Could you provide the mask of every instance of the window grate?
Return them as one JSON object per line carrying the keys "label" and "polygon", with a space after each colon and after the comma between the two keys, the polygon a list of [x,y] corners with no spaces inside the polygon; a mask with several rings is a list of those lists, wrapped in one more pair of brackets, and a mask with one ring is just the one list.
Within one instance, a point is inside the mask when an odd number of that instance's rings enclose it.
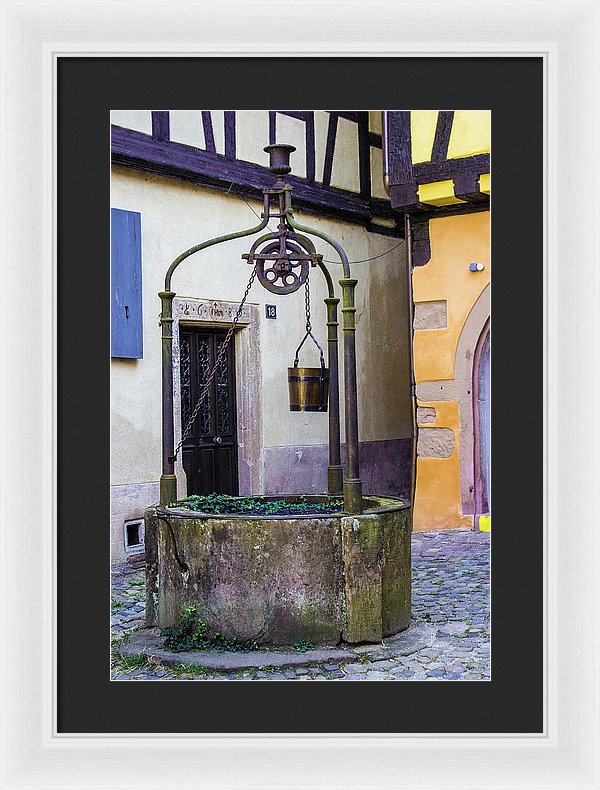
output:
{"label": "window grate", "polygon": [[132,521],[124,521],[124,540],[125,548],[128,553],[138,552],[144,549],[144,524],[143,520],[136,520]]}

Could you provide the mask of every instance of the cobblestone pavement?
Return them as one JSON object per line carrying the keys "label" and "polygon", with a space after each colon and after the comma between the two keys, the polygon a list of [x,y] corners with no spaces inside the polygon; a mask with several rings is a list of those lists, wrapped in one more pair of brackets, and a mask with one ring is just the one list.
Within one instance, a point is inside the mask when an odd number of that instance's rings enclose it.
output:
{"label": "cobblestone pavement", "polygon": [[[415,624],[429,624],[431,636],[426,646],[408,655],[403,655],[391,644],[355,646],[356,661],[349,663],[330,663],[285,669],[277,669],[267,666],[230,673],[212,671],[196,665],[163,666],[145,665],[143,661],[115,660],[110,677],[121,680],[262,680],[486,680],[490,678],[489,588],[490,552],[489,534],[463,530],[414,533],[412,537],[413,568],[412,615]],[[144,567],[132,568],[119,567],[113,571],[112,594],[112,624],[113,640],[122,639],[144,624]]]}

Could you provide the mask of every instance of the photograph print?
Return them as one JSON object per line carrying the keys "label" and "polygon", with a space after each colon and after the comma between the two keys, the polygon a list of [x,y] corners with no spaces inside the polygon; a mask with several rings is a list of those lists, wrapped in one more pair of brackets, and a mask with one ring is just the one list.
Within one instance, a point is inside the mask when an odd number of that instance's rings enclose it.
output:
{"label": "photograph print", "polygon": [[111,623],[111,679],[115,681],[257,680],[490,681],[490,624],[491,479],[490,474],[490,286],[491,112],[486,110],[249,111],[115,109],[111,113]]}

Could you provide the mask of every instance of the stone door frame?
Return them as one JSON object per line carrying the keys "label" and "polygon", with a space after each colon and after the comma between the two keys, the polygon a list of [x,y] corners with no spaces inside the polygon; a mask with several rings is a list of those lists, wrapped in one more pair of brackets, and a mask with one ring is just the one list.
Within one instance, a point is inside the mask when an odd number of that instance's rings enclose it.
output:
{"label": "stone door frame", "polygon": [[488,513],[491,508],[491,489],[486,490],[488,510],[483,509],[483,491],[484,485],[481,464],[481,415],[479,405],[479,377],[482,352],[487,340],[490,336],[490,324],[488,319],[478,340],[473,363],[473,387],[472,391],[473,401],[474,435],[474,513],[476,526],[479,522],[479,517]]}
{"label": "stone door frame", "polygon": [[[238,461],[238,479],[240,495],[252,493],[257,494],[264,492],[264,458],[261,387],[260,322],[260,311],[258,305],[245,303],[233,340],[235,347],[236,405]],[[231,326],[240,302],[194,298],[175,297],[173,307],[173,378],[174,400],[174,429],[175,447],[179,443],[182,434],[181,413],[180,359],[180,325],[207,328],[227,328]],[[180,450],[175,463],[175,471],[179,495],[184,496],[187,491],[187,482]]]}
{"label": "stone door frame", "polygon": [[[476,352],[483,332],[490,329],[490,301],[491,289],[489,283],[483,290],[475,302],[465,322],[458,341],[455,356],[454,374],[456,399],[458,403],[459,415],[460,486],[462,509],[463,514],[475,515],[475,425],[473,391],[473,374]],[[477,528],[477,519],[475,519],[475,528]]]}

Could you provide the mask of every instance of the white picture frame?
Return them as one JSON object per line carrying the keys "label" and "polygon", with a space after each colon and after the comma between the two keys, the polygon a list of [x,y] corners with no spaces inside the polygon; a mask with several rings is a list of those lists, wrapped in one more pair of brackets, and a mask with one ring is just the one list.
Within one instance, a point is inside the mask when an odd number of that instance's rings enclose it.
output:
{"label": "white picture frame", "polygon": [[[200,4],[193,2],[43,2],[2,0],[2,50],[3,290],[4,344],[1,550],[3,686],[2,788],[173,788],[187,785],[215,788],[329,788],[534,788],[600,788],[599,622],[598,529],[595,501],[599,477],[598,365],[599,312],[598,207],[600,6],[592,0],[577,3],[498,0],[424,3],[381,0],[375,4],[307,1],[295,4],[291,43],[279,52],[281,7],[262,0]],[[59,56],[253,55],[259,52],[305,56],[542,56],[545,69],[545,184],[532,186],[532,193],[545,196],[545,402],[545,540],[545,732],[534,735],[267,735],[61,735],[56,732],[56,617],[56,289],[55,114],[56,63]],[[30,320],[22,321],[24,303]]]}

